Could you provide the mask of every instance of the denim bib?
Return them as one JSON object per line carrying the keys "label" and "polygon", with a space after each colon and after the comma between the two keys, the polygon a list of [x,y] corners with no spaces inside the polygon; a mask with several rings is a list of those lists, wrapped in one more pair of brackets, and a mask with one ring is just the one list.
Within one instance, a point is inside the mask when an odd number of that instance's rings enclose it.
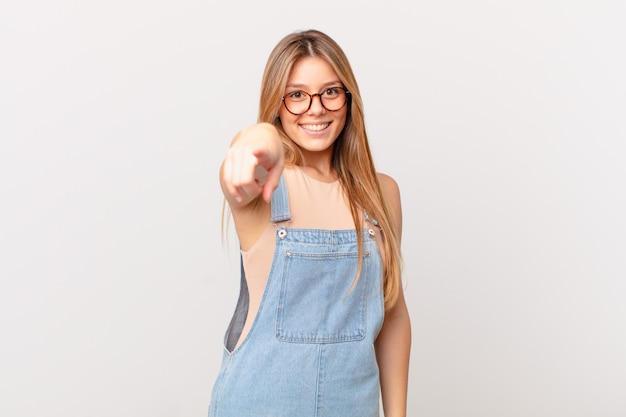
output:
{"label": "denim bib", "polygon": [[382,283],[382,264],[373,229],[361,229],[364,239],[361,274],[357,284],[353,287],[358,265],[357,235],[355,230],[298,229],[285,227],[291,217],[286,182],[282,178],[271,199],[272,220],[276,225],[274,257],[260,305],[252,326],[242,343],[235,349],[245,321],[248,308],[248,293],[245,274],[242,266],[240,294],[236,309],[226,334],[222,365],[213,389],[208,417],[378,417],[380,388],[378,368],[373,344],[382,325],[384,314]]}

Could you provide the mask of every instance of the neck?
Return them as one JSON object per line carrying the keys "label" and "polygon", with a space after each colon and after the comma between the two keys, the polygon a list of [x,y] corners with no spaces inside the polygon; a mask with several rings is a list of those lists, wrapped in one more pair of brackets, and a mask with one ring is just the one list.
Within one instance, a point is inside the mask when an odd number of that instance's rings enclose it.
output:
{"label": "neck", "polygon": [[338,178],[336,170],[329,164],[321,165],[313,165],[305,162],[300,168],[309,176],[323,182],[335,182]]}
{"label": "neck", "polygon": [[332,165],[331,161],[332,155],[332,149],[321,152],[302,152],[303,159],[301,165],[308,173],[315,173],[316,177],[320,176],[329,179],[336,179],[337,175],[336,171]]}

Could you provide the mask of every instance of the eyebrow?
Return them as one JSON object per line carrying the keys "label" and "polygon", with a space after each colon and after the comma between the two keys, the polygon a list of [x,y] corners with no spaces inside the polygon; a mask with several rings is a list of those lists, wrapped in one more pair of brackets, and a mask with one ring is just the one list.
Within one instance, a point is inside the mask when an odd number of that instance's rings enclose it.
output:
{"label": "eyebrow", "polygon": [[[289,84],[285,87],[290,88],[298,88],[303,89],[307,87],[309,87],[305,84],[296,83],[294,84]],[[337,80],[333,81],[331,81],[326,83],[322,85],[320,89],[322,89],[329,86],[338,84],[342,85],[341,81]]]}

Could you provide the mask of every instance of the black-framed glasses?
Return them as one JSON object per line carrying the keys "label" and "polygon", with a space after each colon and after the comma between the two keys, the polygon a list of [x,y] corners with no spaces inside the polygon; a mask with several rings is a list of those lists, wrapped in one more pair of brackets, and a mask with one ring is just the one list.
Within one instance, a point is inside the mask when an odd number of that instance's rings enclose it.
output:
{"label": "black-framed glasses", "polygon": [[335,86],[337,87],[328,87],[323,92],[315,94],[310,94],[304,91],[294,91],[287,94],[281,99],[286,109],[292,114],[297,115],[301,115],[305,113],[310,109],[314,97],[318,96],[321,104],[327,111],[337,111],[344,107],[348,100],[349,91],[343,87]]}

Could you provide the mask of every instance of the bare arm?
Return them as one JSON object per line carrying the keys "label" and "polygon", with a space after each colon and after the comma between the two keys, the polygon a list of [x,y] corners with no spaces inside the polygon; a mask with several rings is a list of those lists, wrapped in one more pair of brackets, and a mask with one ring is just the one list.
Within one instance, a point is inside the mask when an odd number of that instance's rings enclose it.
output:
{"label": "bare arm", "polygon": [[233,140],[220,169],[220,184],[233,216],[242,249],[246,250],[260,235],[267,222],[267,218],[269,211],[269,202],[273,191],[278,185],[284,165],[284,149],[278,132],[272,124],[262,123],[247,128],[238,133]]}
{"label": "bare arm", "polygon": [[[396,304],[386,313],[382,329],[375,343],[376,354],[379,367],[382,398],[384,413],[386,417],[406,417],[406,408],[408,384],[408,376],[411,341],[411,328],[409,315],[402,290]],[[399,188],[391,177],[380,175],[383,191],[391,206],[398,230],[398,236],[401,237],[402,225],[402,217]]]}
{"label": "bare arm", "polygon": [[262,123],[247,128],[238,133],[233,140],[220,170],[220,183],[226,199],[233,210],[247,206],[260,195],[268,203],[273,190],[277,187],[284,164],[284,152],[278,131],[272,124]]}

